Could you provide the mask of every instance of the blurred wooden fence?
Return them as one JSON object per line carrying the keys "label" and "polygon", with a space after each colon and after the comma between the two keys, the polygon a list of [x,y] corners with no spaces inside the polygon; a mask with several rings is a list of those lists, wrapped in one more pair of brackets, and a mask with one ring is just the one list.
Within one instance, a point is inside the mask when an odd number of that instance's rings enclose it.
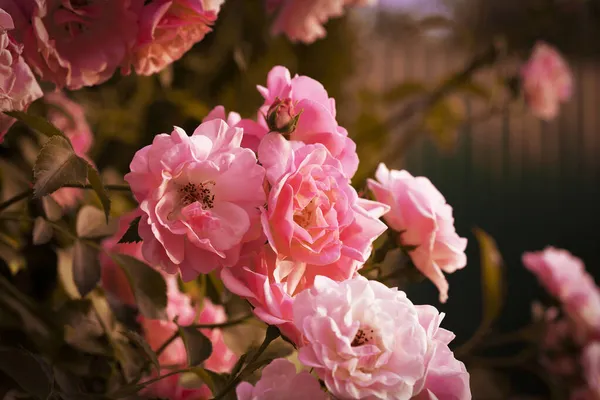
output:
{"label": "blurred wooden fence", "polygon": [[[468,251],[469,263],[467,268],[449,277],[451,287],[449,304],[443,308],[449,312],[447,325],[465,339],[475,329],[481,309],[476,297],[480,294],[477,244],[470,230],[477,225],[495,237],[507,264],[508,287],[507,308],[501,324],[505,330],[523,324],[529,317],[530,303],[536,295],[534,278],[521,266],[520,257],[523,251],[542,249],[546,244],[566,248],[582,258],[594,274],[600,275],[600,239],[597,233],[600,222],[600,132],[600,60],[569,60],[575,77],[575,89],[573,99],[561,109],[560,117],[550,123],[542,122],[525,112],[508,112],[483,122],[471,121],[485,105],[480,101],[462,99],[467,121],[461,129],[457,147],[451,154],[440,151],[431,138],[423,135],[397,163],[415,175],[427,176],[440,190],[454,208],[458,233],[470,239]],[[403,81],[437,82],[464,67],[470,56],[460,49],[440,41],[389,39],[373,37],[368,42],[368,52],[360,78],[362,85],[377,90],[383,90]],[[415,303],[435,302],[437,297],[432,284],[408,289]]]}

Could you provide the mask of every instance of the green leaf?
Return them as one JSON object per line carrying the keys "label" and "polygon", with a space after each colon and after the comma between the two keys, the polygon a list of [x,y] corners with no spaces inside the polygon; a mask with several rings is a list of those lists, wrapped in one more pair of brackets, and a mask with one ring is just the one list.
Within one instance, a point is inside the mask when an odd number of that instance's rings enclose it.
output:
{"label": "green leaf", "polygon": [[443,150],[447,150],[453,148],[456,143],[458,136],[458,130],[463,120],[463,116],[455,109],[450,101],[447,100],[443,101],[439,101],[432,106],[428,111],[424,119],[425,126],[432,134],[438,146]]}
{"label": "green leaf", "polygon": [[19,350],[7,348],[0,348],[0,370],[15,381],[21,388],[38,399],[45,400],[51,395],[53,378],[48,365],[43,365],[41,360],[27,352]]}
{"label": "green leaf", "polygon": [[210,340],[196,328],[192,327],[186,327],[180,326],[179,330],[185,346],[188,357],[188,364],[193,367],[198,366],[212,355],[212,344]]}
{"label": "green leaf", "polygon": [[68,184],[85,184],[87,175],[87,162],[76,155],[67,139],[60,136],[52,136],[41,150],[36,160],[34,168],[34,197],[40,197],[52,193],[61,187]]}
{"label": "green leaf", "polygon": [[[195,375],[197,378],[208,386],[213,394],[221,392],[227,385],[229,381],[231,376],[234,376],[234,374],[229,375],[227,374],[219,374],[209,370],[199,367],[191,369],[191,373]],[[190,386],[194,385],[197,388],[197,384],[190,379],[185,379],[182,375],[182,379],[180,382],[181,386],[193,388]],[[235,399],[235,396],[232,398]]]}
{"label": "green leaf", "polygon": [[53,234],[53,230],[51,225],[42,217],[37,217],[34,222],[33,232],[33,236],[32,240],[34,245],[40,245],[44,244],[48,242],[52,239]]}
{"label": "green leaf", "polygon": [[92,239],[100,238],[112,235],[115,230],[114,223],[107,224],[104,213],[99,209],[91,205],[84,205],[79,211],[77,215],[76,226],[76,232],[79,238]]}
{"label": "green leaf", "polygon": [[112,253],[110,255],[116,263],[122,267],[126,274],[130,284],[140,311],[146,317],[152,319],[166,319],[167,291],[166,283],[162,275],[157,271],[145,263],[133,257],[124,254]]}
{"label": "green leaf", "polygon": [[122,331],[123,335],[127,337],[130,341],[134,343],[142,350],[144,354],[151,362],[158,374],[160,371],[160,365],[156,354],[146,340],[142,336],[135,332],[128,330],[124,330],[126,331]]}
{"label": "green leaf", "polygon": [[406,99],[415,95],[422,94],[427,92],[427,88],[424,84],[417,82],[403,82],[384,93],[383,97],[384,101],[391,102],[397,102]]}
{"label": "green leaf", "polygon": [[78,291],[81,296],[84,297],[96,287],[100,280],[101,276],[101,268],[98,259],[98,251],[89,245],[82,241],[78,240],[74,245],[72,266],[73,270],[73,280]]}
{"label": "green leaf", "polygon": [[130,224],[127,230],[123,236],[117,243],[137,243],[142,241],[142,239],[139,235],[138,229],[139,223],[142,217],[140,216],[134,219]]}
{"label": "green leaf", "polygon": [[87,178],[90,184],[100,200],[105,213],[106,221],[108,222],[110,214],[111,202],[106,191],[104,187],[99,173],[94,166],[87,162]]}
{"label": "green leaf", "polygon": [[484,312],[482,324],[489,327],[498,316],[501,310],[503,302],[503,261],[496,244],[495,240],[488,234],[479,228],[475,228],[474,233],[479,244],[481,257],[481,280],[483,299]]}
{"label": "green leaf", "polygon": [[62,218],[63,210],[61,206],[50,196],[43,196],[42,199],[42,205],[45,215],[48,220],[53,222],[57,221]]}
{"label": "green leaf", "polygon": [[20,111],[12,111],[4,113],[26,124],[29,128],[37,131],[49,137],[60,136],[64,138],[68,141],[64,133],[47,120],[39,116],[28,114],[24,112]]}

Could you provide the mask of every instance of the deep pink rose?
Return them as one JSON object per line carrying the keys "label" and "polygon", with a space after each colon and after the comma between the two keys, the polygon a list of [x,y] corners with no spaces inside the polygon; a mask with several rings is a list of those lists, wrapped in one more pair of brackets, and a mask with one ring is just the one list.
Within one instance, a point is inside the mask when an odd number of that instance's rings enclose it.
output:
{"label": "deep pink rose", "polygon": [[293,305],[294,323],[303,335],[303,344],[299,349],[299,359],[307,368],[313,368],[334,396],[345,399],[409,399],[419,391],[425,374],[430,340],[426,331],[420,323],[418,309],[410,302],[405,293],[388,287],[376,281],[370,281],[361,276],[341,282],[336,282],[325,277],[317,276],[313,287],[298,294]]}
{"label": "deep pink rose", "polygon": [[558,113],[560,104],[567,101],[572,96],[573,79],[572,74],[566,62],[555,48],[543,42],[538,42],[535,46],[529,60],[521,69],[522,86],[526,100],[533,114],[538,117],[545,120],[550,120],[556,117]]}
{"label": "deep pink rose", "polygon": [[112,258],[107,255],[106,252],[118,253],[128,255],[144,261],[142,254],[142,243],[118,243],[128,229],[132,221],[137,217],[141,217],[142,213],[138,208],[119,218],[118,229],[114,235],[102,241],[102,246],[105,251],[99,252],[99,259],[101,266],[101,281],[103,289],[119,299],[122,303],[133,306],[137,303],[126,275],[122,268],[114,262]]}
{"label": "deep pink rose", "polygon": [[290,400],[326,400],[330,397],[322,390],[318,380],[307,371],[297,373],[295,365],[283,358],[279,358],[274,360],[262,370],[261,379],[253,386],[247,382],[243,382],[238,385],[236,389],[237,400],[279,400],[283,399]]}
{"label": "deep pink rose", "polygon": [[[372,242],[387,229],[384,223],[367,212],[343,172],[340,162],[331,155],[325,146],[319,144],[309,145],[285,140],[281,134],[270,133],[262,141],[259,148],[259,159],[267,172],[267,179],[272,187],[267,202],[267,209],[262,211],[262,225],[269,242],[279,258],[310,265],[328,265],[338,262],[343,256],[361,263],[366,262],[371,252]],[[384,211],[388,207],[379,203],[380,208]]]}
{"label": "deep pink rose", "polygon": [[[223,269],[221,275],[224,284],[231,292],[248,300],[254,307],[254,314],[267,324],[278,326],[282,333],[295,343],[300,343],[300,333],[293,323],[293,314],[292,309],[294,298],[298,293],[312,286],[317,275],[326,276],[336,281],[342,281],[354,276],[363,263],[345,256],[340,257],[339,261],[326,265],[309,264],[290,260],[279,259],[269,244],[265,244],[265,239],[259,239],[244,246],[238,265],[232,268]],[[363,227],[369,227],[372,220],[376,220],[388,210],[379,203],[366,200],[359,199],[359,203],[366,215],[360,215],[359,219],[365,218],[366,222],[356,224],[346,232],[350,236],[361,237],[363,233]]]}
{"label": "deep pink rose", "polygon": [[[0,8],[0,111],[26,110],[29,104],[43,95],[42,91],[33,74],[30,68],[26,63],[21,55],[23,47],[19,45],[9,36],[8,32],[14,30],[14,25],[13,20],[7,12]],[[3,140],[3,137],[14,122],[13,118],[9,117],[0,112],[0,144]]]}
{"label": "deep pink rose", "polygon": [[350,6],[358,6],[371,5],[375,4],[378,0],[267,0],[267,9],[271,12],[278,10],[276,19],[271,31],[275,35],[282,33],[286,34],[292,42],[300,41],[308,44],[326,36],[326,32],[323,26],[329,19],[339,17],[344,14],[344,8]]}
{"label": "deep pink rose", "polygon": [[[136,44],[132,52],[131,62],[137,74],[144,75],[150,75],[158,72],[180,58],[196,43],[201,41],[210,30],[217,18],[221,2],[208,2],[204,0],[152,0],[145,2],[140,15],[140,27]],[[125,70],[127,73],[130,66],[126,66]]]}
{"label": "deep pink rose", "polygon": [[[145,333],[145,338],[153,350],[160,348],[177,330],[177,325],[171,320],[178,318],[178,325],[187,326],[195,323],[204,324],[211,324],[222,323],[226,321],[226,315],[223,307],[214,305],[208,299],[204,299],[203,307],[198,317],[197,310],[189,297],[180,291],[178,287],[177,278],[170,276],[165,278],[168,290],[167,314],[169,321],[141,318],[141,323]],[[210,340],[213,346],[213,351],[211,355],[204,363],[204,367],[214,372],[221,373],[230,372],[238,357],[226,346],[221,329],[201,329],[200,331]],[[211,394],[209,388],[204,386],[194,390],[186,389],[180,386],[177,379],[172,379],[169,386],[159,382],[150,385],[144,390],[144,394],[149,395],[177,399],[209,399]],[[187,362],[187,355],[182,338],[178,338],[167,346],[158,358],[161,365],[176,365],[185,366]]]}
{"label": "deep pink rose", "polygon": [[421,326],[426,330],[429,341],[429,350],[426,362],[426,371],[424,377],[416,387],[420,391],[414,400],[471,400],[471,395],[469,380],[469,375],[463,363],[456,359],[448,346],[455,336],[452,332],[440,327],[444,314],[440,314],[434,307],[428,305],[416,306]]}
{"label": "deep pink rose", "polygon": [[234,112],[229,112],[227,115],[224,106],[216,106],[203,120],[203,122],[219,119],[225,120],[229,126],[231,126],[243,129],[243,136],[241,144],[242,147],[250,149],[256,153],[260,142],[267,132],[263,126],[252,120],[248,119],[242,119],[238,113]]}
{"label": "deep pink rose", "polygon": [[268,125],[264,118],[274,104],[287,103],[287,110],[293,109],[293,117],[297,119],[291,132],[287,132],[291,140],[303,142],[307,144],[323,144],[335,158],[341,162],[345,174],[350,178],[354,175],[358,167],[358,156],[356,152],[356,144],[348,136],[348,131],[337,124],[335,100],[329,96],[322,84],[310,77],[297,75],[292,79],[288,69],[281,66],[276,66],[269,72],[267,80],[267,87],[258,86],[258,90],[266,100],[260,110],[259,121],[268,132]]}
{"label": "deep pink rose", "polygon": [[53,82],[58,86],[73,89],[99,84],[109,79],[121,64],[134,44],[138,31],[138,15],[144,0],[0,0],[0,7],[6,6],[8,11],[13,15],[19,35],[18,39],[24,43],[24,58],[42,80]]}
{"label": "deep pink rose", "polygon": [[131,171],[125,177],[144,214],[139,225],[139,233],[143,240],[142,252],[146,260],[172,274],[180,271],[184,280],[189,281],[201,273],[206,273],[216,268],[236,265],[242,243],[255,239],[260,235],[259,210],[265,203],[265,193],[263,188],[264,168],[257,164],[256,156],[251,150],[240,147],[243,133],[242,129],[230,127],[222,120],[213,120],[201,124],[190,137],[181,128],[175,128],[172,134],[161,134],[155,137],[153,143],[137,152],[130,165]]}
{"label": "deep pink rose", "polygon": [[578,328],[590,335],[600,335],[600,291],[596,285],[593,278],[585,271],[585,267],[582,261],[565,250],[548,247],[542,251],[525,253],[522,258],[524,266],[535,274],[540,282],[550,294],[558,299],[569,316],[574,321]]}
{"label": "deep pink rose", "polygon": [[[64,93],[58,92],[53,92],[45,95],[43,100],[50,107],[47,116],[48,120],[63,132],[70,140],[76,154],[87,159],[87,154],[91,147],[93,142],[93,135],[87,121],[83,107],[68,98]],[[69,209],[75,207],[83,198],[85,194],[85,190],[73,188],[61,188],[51,194],[52,198],[65,209]]]}
{"label": "deep pink rose", "polygon": [[409,253],[415,266],[436,285],[440,293],[440,302],[446,302],[448,295],[448,284],[442,272],[451,273],[466,266],[466,256],[464,252],[467,244],[467,240],[458,236],[455,230],[451,206],[447,204],[443,196],[426,177],[414,177],[406,171],[389,170],[384,164],[380,164],[376,172],[377,181],[369,179],[367,184],[377,200],[391,207],[391,211],[383,217],[390,228],[401,233],[400,239],[403,246],[418,246]]}

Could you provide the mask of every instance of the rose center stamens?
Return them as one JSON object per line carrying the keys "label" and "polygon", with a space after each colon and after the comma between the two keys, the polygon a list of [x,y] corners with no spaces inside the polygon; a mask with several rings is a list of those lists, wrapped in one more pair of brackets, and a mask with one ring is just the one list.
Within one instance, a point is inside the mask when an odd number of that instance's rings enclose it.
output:
{"label": "rose center stamens", "polygon": [[207,182],[196,184],[192,183],[188,183],[178,189],[180,195],[180,199],[181,203],[185,206],[189,205],[195,202],[201,203],[202,207],[206,209],[212,209],[214,206],[214,202],[215,196],[207,185],[215,185],[215,181],[207,181]]}
{"label": "rose center stamens", "polygon": [[369,328],[360,328],[357,332],[351,344],[352,347],[355,347],[374,342],[375,341],[375,337],[374,330]]}

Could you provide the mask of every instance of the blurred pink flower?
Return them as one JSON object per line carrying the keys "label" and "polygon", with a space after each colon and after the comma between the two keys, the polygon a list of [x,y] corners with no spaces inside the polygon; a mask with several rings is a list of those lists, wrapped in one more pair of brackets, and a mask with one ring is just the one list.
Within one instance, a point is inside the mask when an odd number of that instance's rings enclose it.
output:
{"label": "blurred pink flower", "polygon": [[138,151],[131,162],[131,171],[125,177],[144,214],[139,225],[139,233],[143,240],[142,251],[145,259],[171,274],[180,271],[184,280],[189,281],[201,273],[206,273],[216,268],[236,265],[242,243],[256,239],[260,235],[259,208],[265,204],[265,193],[263,188],[264,168],[257,164],[256,156],[251,150],[240,147],[243,133],[242,129],[230,127],[222,120],[213,120],[201,124],[190,137],[181,129],[176,127],[172,134],[161,134],[156,136],[152,144]]}
{"label": "blurred pink flower", "polygon": [[440,293],[439,299],[442,303],[446,301],[448,296],[448,284],[442,272],[451,273],[466,266],[466,256],[464,252],[467,244],[467,240],[458,236],[455,230],[451,206],[447,204],[443,196],[426,177],[414,177],[407,171],[389,170],[383,163],[377,168],[376,175],[377,181],[369,179],[367,184],[377,200],[391,207],[391,211],[383,217],[390,228],[400,233],[400,238],[402,246],[418,246],[408,253],[417,268],[436,285]]}
{"label": "blurred pink flower", "polygon": [[558,113],[560,104],[567,101],[571,97],[573,84],[573,79],[572,74],[566,62],[555,48],[543,42],[538,42],[533,49],[531,56],[527,63],[522,67],[521,71],[522,85],[526,100],[533,114],[538,117],[545,120],[550,120],[556,117]]}
{"label": "blurred pink flower", "polygon": [[124,60],[134,43],[138,32],[138,15],[144,0],[88,0],[84,1],[68,0],[0,0],[0,7],[5,7],[13,15],[19,35],[18,39],[24,43],[24,57],[29,64],[42,79],[73,90],[101,83],[109,79]]}
{"label": "blurred pink flower", "polygon": [[[71,100],[63,92],[52,92],[44,95],[44,102],[50,107],[47,116],[48,120],[58,128],[65,133],[71,142],[75,152],[78,156],[88,159],[87,154],[91,147],[93,142],[93,135],[87,121],[83,107]],[[61,188],[51,194],[52,198],[63,208],[68,209],[75,207],[83,198],[85,194],[85,190],[73,188]]]}
{"label": "blurred pink flower", "polygon": [[242,147],[250,149],[256,153],[260,142],[267,132],[264,127],[252,120],[248,119],[242,119],[238,113],[234,112],[229,112],[227,115],[224,106],[217,106],[202,120],[205,122],[217,119],[225,120],[229,126],[243,129],[243,135],[241,145]]}
{"label": "blurred pink flower", "polygon": [[296,367],[291,362],[283,358],[279,358],[274,360],[262,370],[261,379],[253,386],[247,382],[243,382],[238,385],[236,389],[237,400],[278,400],[282,399],[293,400],[327,400],[329,397],[321,388],[317,379],[306,371],[296,373]]}
{"label": "blurred pink flower", "polygon": [[600,399],[600,342],[591,342],[584,348],[582,356],[582,363],[584,374],[588,389],[594,395],[589,397],[595,399]]}
{"label": "blurred pink flower", "polygon": [[307,368],[313,368],[334,396],[342,398],[408,399],[417,394],[426,370],[429,343],[428,334],[420,323],[418,310],[408,299],[405,293],[360,276],[339,283],[322,276],[317,276],[313,287],[300,293],[293,302],[294,323],[303,335],[303,344],[299,349],[299,359]]}
{"label": "blurred pink flower", "polygon": [[[176,400],[207,400],[213,398],[211,391],[207,385],[203,385],[198,388],[188,388],[180,384],[181,374],[176,374],[160,380],[147,386],[140,394],[153,398]],[[159,375],[154,371],[147,379],[157,378]],[[160,371],[161,376],[173,371],[168,369]]]}
{"label": "blurred pink flower", "polygon": [[5,134],[15,121],[13,118],[1,113],[3,111],[26,110],[30,103],[44,95],[30,68],[26,63],[21,55],[23,47],[18,44],[9,36],[8,31],[14,30],[14,23],[12,17],[0,7],[0,144]]}
{"label": "blurred pink flower", "polygon": [[307,144],[321,143],[328,149],[331,154],[341,162],[344,172],[349,179],[354,175],[358,167],[358,156],[356,152],[356,144],[348,137],[348,133],[344,128],[339,126],[335,118],[336,114],[335,100],[329,96],[322,84],[310,77],[297,75],[292,79],[288,69],[281,66],[276,66],[269,72],[267,80],[267,87],[258,86],[258,90],[266,100],[260,110],[259,120],[268,132],[267,124],[264,118],[274,103],[284,103],[294,108],[294,116],[298,118],[295,127],[289,136],[290,140],[303,142]]}
{"label": "blurred pink flower", "polygon": [[350,6],[359,6],[372,5],[376,4],[377,0],[267,0],[267,8],[269,12],[273,12],[277,11],[276,19],[272,28],[272,33],[276,35],[284,32],[292,42],[300,41],[308,44],[313,42],[318,39],[325,37],[326,32],[323,26],[329,19],[339,17],[344,14],[344,8]]}
{"label": "blurred pink flower", "polygon": [[[217,18],[221,2],[202,0],[153,0],[145,2],[140,15],[140,27],[136,44],[132,52],[131,62],[137,74],[144,75],[150,75],[158,72],[180,58],[196,43],[201,41],[210,30]],[[124,69],[126,73],[130,71],[127,64]]]}
{"label": "blurred pink flower", "polygon": [[[309,145],[286,141],[281,134],[270,133],[261,142],[258,153],[260,161],[265,168],[267,179],[272,187],[268,197],[267,209],[262,211],[262,225],[269,242],[279,258],[293,261],[299,270],[295,271],[296,279],[300,279],[304,273],[302,264],[321,265],[329,265],[337,262],[344,256],[362,263],[366,262],[370,254],[373,241],[387,228],[378,218],[372,216],[362,207],[355,190],[349,183],[338,160],[334,158],[324,146],[319,144]],[[386,205],[380,204],[381,211],[386,209]]]}
{"label": "blurred pink flower", "polygon": [[593,279],[586,271],[582,261],[565,250],[548,247],[542,251],[525,253],[522,258],[523,264],[534,274],[549,293],[560,301],[564,309],[571,319],[577,324],[579,329],[593,335],[600,335],[600,292]]}
{"label": "blurred pink flower", "polygon": [[[223,307],[214,305],[208,299],[204,299],[202,311],[197,316],[197,309],[192,303],[190,298],[179,290],[177,278],[172,276],[166,276],[168,301],[167,306],[167,314],[169,321],[140,318],[147,342],[155,352],[177,331],[177,325],[171,320],[178,318],[177,323],[182,326],[187,326],[195,323],[206,324],[222,323],[226,321],[226,315]],[[238,357],[226,346],[221,329],[201,329],[200,331],[210,340],[213,346],[213,351],[211,355],[204,363],[204,367],[214,372],[221,373],[230,372]],[[199,398],[210,398],[210,391],[207,387],[203,387],[193,392],[186,390],[177,384],[177,380],[173,380],[168,386],[159,382],[148,386],[144,393],[148,395],[159,396],[166,396],[160,393],[169,393],[172,397],[167,396],[166,398],[182,399],[197,399],[193,395],[200,396],[209,395]],[[177,338],[160,354],[159,361],[161,365],[177,365],[184,366],[187,362],[187,355],[182,338]]]}
{"label": "blurred pink flower", "polygon": [[142,246],[142,242],[134,243],[118,243],[125,233],[134,219],[141,216],[142,212],[139,208],[120,217],[119,219],[117,232],[112,236],[102,241],[102,247],[105,251],[99,252],[99,259],[101,266],[101,281],[103,289],[112,294],[125,304],[133,306],[136,304],[134,295],[126,275],[122,268],[115,263],[112,258],[107,255],[106,252],[118,253],[128,255],[144,261],[141,250]]}
{"label": "blurred pink flower", "polygon": [[469,381],[469,375],[463,363],[456,359],[448,346],[455,336],[453,333],[440,327],[444,315],[439,313],[434,307],[427,305],[422,306],[416,306],[421,326],[426,330],[429,341],[429,350],[427,358],[425,376],[417,387],[420,392],[413,400],[435,400],[439,399],[456,400],[468,400],[472,398]]}

